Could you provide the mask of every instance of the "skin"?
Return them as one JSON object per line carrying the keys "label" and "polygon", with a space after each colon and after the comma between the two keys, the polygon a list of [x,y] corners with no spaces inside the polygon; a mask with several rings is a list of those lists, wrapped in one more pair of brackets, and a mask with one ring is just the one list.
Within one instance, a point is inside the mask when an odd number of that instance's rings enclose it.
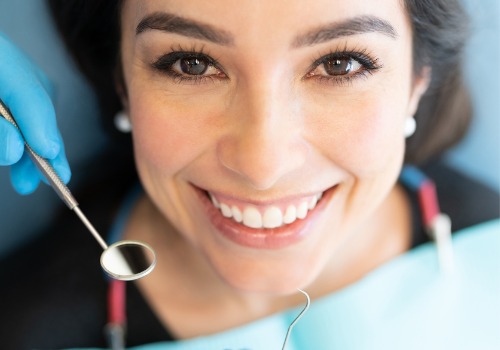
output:
{"label": "skin", "polygon": [[[136,206],[125,234],[127,238],[140,239],[154,245],[159,257],[158,266],[151,276],[140,281],[140,288],[163,322],[181,338],[218,331],[281,310],[304,300],[294,292],[303,287],[316,298],[353,283],[383,263],[408,249],[410,236],[409,201],[396,183],[404,155],[404,123],[415,111],[429,79],[426,69],[419,75],[413,75],[411,29],[405,12],[399,0],[381,0],[376,2],[327,0],[303,1],[239,1],[237,7],[228,1],[144,1],[124,1],[122,13],[122,35],[121,56],[124,76],[123,103],[131,118],[137,168],[147,195]],[[338,186],[304,240],[281,249],[257,249],[240,246],[220,236],[210,222],[192,185],[247,201],[272,203],[282,198],[320,192],[333,186]],[[136,35],[136,28],[143,18],[155,12],[166,12],[212,26],[230,34],[231,45],[223,45],[199,38],[156,30],[148,30]],[[361,15],[375,16],[388,22],[395,30],[395,36],[379,32],[362,33],[299,47],[293,45],[297,37],[327,23],[337,23]],[[222,69],[210,69],[211,79],[200,81],[180,81],[153,67],[158,58],[173,50],[201,51],[216,60]],[[378,69],[346,79],[329,80],[323,66],[311,67],[317,59],[332,52],[345,50],[363,53],[377,63]]]}

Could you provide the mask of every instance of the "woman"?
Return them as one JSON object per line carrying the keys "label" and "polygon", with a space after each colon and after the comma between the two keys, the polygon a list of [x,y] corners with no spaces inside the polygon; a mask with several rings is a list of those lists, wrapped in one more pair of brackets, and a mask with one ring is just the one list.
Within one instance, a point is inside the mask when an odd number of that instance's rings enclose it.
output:
{"label": "woman", "polygon": [[[355,295],[369,280],[383,269],[422,240],[412,201],[415,196],[398,181],[404,162],[422,162],[439,153],[458,140],[467,124],[468,109],[455,104],[457,96],[465,96],[460,80],[459,63],[465,35],[463,14],[456,1],[311,1],[241,1],[237,4],[223,1],[144,1],[136,2],[49,1],[57,22],[78,63],[96,88],[105,115],[116,114],[130,123],[135,164],[143,191],[123,199],[125,185],[109,191],[111,199],[90,201],[98,227],[111,227],[109,220],[115,220],[113,232],[122,238],[144,241],[155,248],[159,260],[153,274],[129,286],[127,344],[135,346],[151,343],[176,348],[274,348],[285,336],[281,325],[269,340],[269,329],[298,312],[292,309],[304,303],[300,290],[306,290],[318,307],[302,323],[292,346],[311,348],[362,348],[379,346],[401,348],[398,337],[384,339],[386,329],[394,326],[393,309],[401,319],[401,337],[411,334],[421,304],[410,297],[409,306],[397,301],[408,296],[397,287],[387,289],[395,293],[385,310],[366,313],[382,324],[365,328],[356,311],[365,301]],[[15,328],[31,334],[21,340],[8,331],[14,345],[21,347],[105,347],[99,325],[105,325],[105,282],[100,278],[93,254],[82,238],[71,258],[63,254],[50,259],[35,275],[6,292],[10,296],[42,283],[43,302],[33,301],[24,307]],[[359,336],[349,336],[350,331],[339,331],[347,317],[335,318],[342,294],[359,301],[347,311],[363,331]],[[431,334],[423,340],[404,339],[423,348],[450,340]],[[311,325],[324,324],[325,311],[331,325],[317,335]],[[40,307],[49,308],[54,321],[44,325]],[[25,252],[35,261],[49,258],[40,252]],[[58,236],[56,245],[55,252],[66,244]],[[380,306],[377,292],[373,290],[373,301]],[[118,219],[111,208],[121,207]],[[429,302],[422,304],[432,311],[435,306]],[[440,313],[435,319],[447,321]]]}

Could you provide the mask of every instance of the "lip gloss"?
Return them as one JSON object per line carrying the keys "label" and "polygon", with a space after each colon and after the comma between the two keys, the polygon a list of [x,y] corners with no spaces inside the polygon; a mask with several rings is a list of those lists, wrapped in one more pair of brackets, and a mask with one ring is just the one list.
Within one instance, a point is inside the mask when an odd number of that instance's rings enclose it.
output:
{"label": "lip gloss", "polygon": [[310,211],[304,219],[299,219],[290,224],[286,224],[280,227],[271,229],[261,228],[257,229],[248,227],[229,218],[224,217],[220,211],[212,203],[205,191],[197,188],[195,189],[201,201],[206,213],[216,232],[232,242],[245,247],[257,249],[278,249],[285,248],[299,242],[308,236],[312,232],[312,228],[324,211],[334,192],[335,187],[324,192],[323,196],[314,209]]}

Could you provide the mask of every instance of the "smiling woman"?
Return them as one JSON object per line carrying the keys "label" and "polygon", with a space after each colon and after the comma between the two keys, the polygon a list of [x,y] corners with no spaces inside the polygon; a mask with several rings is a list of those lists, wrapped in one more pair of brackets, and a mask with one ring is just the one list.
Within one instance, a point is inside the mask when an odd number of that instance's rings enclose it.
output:
{"label": "smiling woman", "polygon": [[[232,19],[221,25],[229,10],[206,8],[195,22],[200,5],[179,6],[176,18],[167,13],[165,4],[152,2],[142,7],[125,1],[121,14],[121,58],[123,78],[123,102],[132,124],[136,166],[144,188],[159,214],[170,222],[192,250],[190,254],[204,256],[216,275],[237,291],[288,294],[317,280],[318,295],[333,287],[328,279],[319,278],[320,274],[337,266],[331,254],[359,231],[366,237],[389,237],[386,230],[374,229],[381,215],[404,208],[401,191],[394,188],[404,153],[404,119],[413,112],[428,83],[428,69],[412,78],[411,32],[402,9],[394,10],[393,5],[368,11],[361,7],[348,17],[342,11],[326,15],[321,13],[322,2],[310,8],[316,15],[302,20],[303,24],[293,31],[289,29],[299,16],[300,4],[288,4],[289,15],[273,20],[273,5],[229,11]],[[394,231],[407,233],[398,237],[399,243],[388,255],[372,253],[364,261],[384,260],[405,250],[408,244],[408,223],[401,220]],[[285,225],[282,219],[288,207],[295,208],[297,220]],[[215,211],[211,202],[201,200],[210,196],[232,211]],[[321,201],[308,212],[303,205],[323,194]],[[163,227],[151,227],[151,236],[160,239]],[[138,232],[124,232],[134,239],[139,239]],[[264,255],[256,255],[255,247],[264,250]],[[233,211],[242,220],[230,220]],[[170,256],[168,244],[162,244]],[[272,30],[273,36],[264,35]]]}
{"label": "smiling woman", "polygon": [[[122,155],[133,157],[135,166],[118,167],[115,158],[110,174],[138,176],[141,189],[125,196],[132,186],[128,182],[99,207],[98,214],[111,228],[111,237],[143,241],[156,249],[158,266],[150,276],[128,286],[129,300],[123,305],[121,289],[111,282],[111,316],[118,306],[129,315],[127,343],[141,349],[278,348],[304,296],[297,291],[306,290],[313,300],[311,310],[296,328],[290,347],[308,349],[443,348],[441,341],[453,335],[457,349],[478,336],[469,321],[480,316],[492,324],[493,315],[486,306],[494,296],[477,297],[492,284],[488,277],[476,281],[477,289],[470,295],[471,271],[490,270],[491,227],[473,237],[478,257],[462,244],[465,234],[457,235],[456,256],[460,279],[439,280],[435,254],[449,267],[450,235],[447,216],[440,214],[432,180],[408,165],[426,162],[460,139],[471,113],[461,79],[460,58],[466,35],[465,16],[456,0],[413,1],[385,0],[375,2],[324,0],[307,1],[221,1],[50,1],[52,12],[71,53],[96,90],[105,119],[111,122],[116,113],[130,124],[132,148],[121,146]],[[84,321],[74,320],[54,336],[29,338],[26,347],[105,347],[104,338],[83,324],[104,324],[101,282],[96,287],[80,285],[70,290],[80,296],[69,304],[52,301],[58,326],[65,315],[82,313],[82,305],[92,306]],[[454,308],[480,301],[471,313],[457,316]],[[464,291],[455,304],[443,303],[449,290]],[[46,288],[52,295],[70,295],[60,283]],[[489,218],[470,215],[465,224],[452,227],[457,230]],[[81,274],[99,274],[77,262],[70,265]],[[495,334],[486,325],[482,340],[489,346]],[[446,325],[415,340],[423,324],[434,330]],[[441,194],[447,204],[455,193],[451,188]],[[439,250],[425,237],[425,229],[438,241]],[[460,182],[458,188],[477,188],[473,182]],[[451,175],[440,164],[433,173]],[[457,209],[456,200],[450,211],[469,210],[467,204]],[[67,327],[78,330],[76,335],[66,334]],[[85,245],[78,248],[85,257]]]}

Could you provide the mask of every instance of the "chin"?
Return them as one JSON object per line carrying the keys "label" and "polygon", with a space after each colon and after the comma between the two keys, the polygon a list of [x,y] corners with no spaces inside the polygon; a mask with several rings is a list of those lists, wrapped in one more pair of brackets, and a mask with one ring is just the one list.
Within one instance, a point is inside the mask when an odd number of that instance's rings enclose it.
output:
{"label": "chin", "polygon": [[217,249],[204,252],[212,269],[224,283],[233,289],[243,293],[254,293],[279,296],[293,294],[299,289],[305,289],[313,283],[325,266],[330,256],[325,249],[321,250],[314,244],[299,244],[295,247],[282,250],[262,251],[251,251],[239,249]]}

